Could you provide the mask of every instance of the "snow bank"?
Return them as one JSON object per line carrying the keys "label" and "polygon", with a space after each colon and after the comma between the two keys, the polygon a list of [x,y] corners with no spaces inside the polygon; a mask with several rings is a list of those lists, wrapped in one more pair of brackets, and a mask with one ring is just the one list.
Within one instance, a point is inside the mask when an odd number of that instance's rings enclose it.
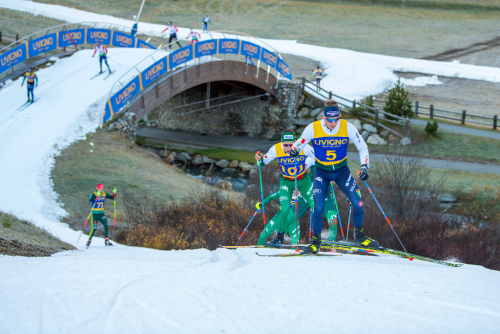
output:
{"label": "snow bank", "polygon": [[[379,55],[298,43],[290,40],[270,40],[262,39],[262,41],[269,44],[280,52],[310,58],[322,63],[326,76],[323,83],[323,88],[350,99],[360,99],[367,96],[380,93],[394,85],[398,78],[393,72],[413,72],[450,77],[496,82],[500,82],[500,68],[470,65],[453,62],[443,62]],[[20,0],[0,0],[0,7],[22,11],[74,23],[84,21],[109,23],[132,27],[133,21],[114,17],[107,15],[97,14],[57,5],[52,5]],[[164,25],[139,22],[139,30],[153,36],[161,36],[161,32],[165,29]],[[183,38],[189,34],[189,28],[179,27],[178,38]],[[223,34],[211,33],[211,35],[202,34],[202,39],[217,38],[222,38]]]}
{"label": "snow bank", "polygon": [[437,76],[433,76],[429,77],[417,77],[413,79],[409,79],[401,78],[401,82],[405,85],[408,86],[418,86],[435,85],[439,85],[443,84],[438,78]]}
{"label": "snow bank", "polygon": [[117,71],[104,81],[106,73],[91,80],[89,79],[99,72],[99,59],[91,57],[93,51],[87,50],[81,51],[68,58],[60,59],[52,66],[38,71],[39,85],[34,91],[35,97],[40,99],[22,111],[18,110],[27,99],[26,86],[21,87],[22,78],[15,81],[0,90],[0,156],[2,163],[0,167],[1,182],[3,191],[0,195],[0,208],[5,211],[11,211],[26,219],[31,219],[73,245],[76,240],[76,233],[57,221],[65,212],[57,202],[57,195],[53,190],[50,171],[54,163],[54,157],[63,149],[76,140],[84,138],[86,134],[95,131],[102,121],[102,111],[111,86],[117,78],[134,66],[137,62],[154,51],[144,49],[113,49],[109,50],[109,66]]}

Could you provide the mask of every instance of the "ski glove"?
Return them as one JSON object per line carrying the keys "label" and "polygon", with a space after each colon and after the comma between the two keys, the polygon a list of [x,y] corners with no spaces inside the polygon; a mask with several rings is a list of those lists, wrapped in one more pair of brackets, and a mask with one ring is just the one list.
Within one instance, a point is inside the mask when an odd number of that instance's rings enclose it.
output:
{"label": "ski glove", "polygon": [[293,148],[292,148],[289,154],[290,154],[291,157],[296,157],[300,154]]}
{"label": "ski glove", "polygon": [[116,194],[116,190],[117,192],[116,188],[114,189],[113,190],[113,194]]}
{"label": "ski glove", "polygon": [[369,173],[368,175],[369,170],[367,164],[363,164],[362,166],[361,164],[361,172],[359,176],[361,180],[365,181],[366,180],[369,178]]}
{"label": "ski glove", "polygon": [[261,209],[262,207],[262,203],[261,202],[257,202],[255,206],[257,209]]}

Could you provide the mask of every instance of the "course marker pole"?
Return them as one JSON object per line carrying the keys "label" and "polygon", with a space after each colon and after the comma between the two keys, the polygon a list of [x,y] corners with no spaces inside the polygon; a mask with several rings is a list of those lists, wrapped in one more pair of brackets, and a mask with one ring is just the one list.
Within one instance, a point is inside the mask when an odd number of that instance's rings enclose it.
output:
{"label": "course marker pole", "polygon": [[[259,171],[260,184],[261,192],[262,207],[263,213],[263,219],[264,225],[265,239],[267,240],[266,222],[265,217],[264,197],[263,194],[262,176],[261,171],[261,161],[258,161]],[[260,151],[258,151],[257,154],[260,154]]]}

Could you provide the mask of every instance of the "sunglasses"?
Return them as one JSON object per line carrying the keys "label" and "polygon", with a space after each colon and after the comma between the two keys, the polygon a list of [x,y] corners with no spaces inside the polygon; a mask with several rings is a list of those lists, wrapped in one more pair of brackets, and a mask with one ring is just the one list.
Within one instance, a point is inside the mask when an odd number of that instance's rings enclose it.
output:
{"label": "sunglasses", "polygon": [[291,147],[294,145],[292,144],[281,144],[285,147]]}
{"label": "sunglasses", "polygon": [[325,120],[327,120],[329,122],[336,122],[340,119],[338,118],[325,118]]}

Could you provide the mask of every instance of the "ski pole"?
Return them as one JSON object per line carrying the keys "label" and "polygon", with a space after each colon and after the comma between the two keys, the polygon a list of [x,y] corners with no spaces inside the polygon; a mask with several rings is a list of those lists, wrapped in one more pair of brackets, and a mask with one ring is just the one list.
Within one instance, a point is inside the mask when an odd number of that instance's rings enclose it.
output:
{"label": "ski pole", "polygon": [[84,225],[77,241],[75,245],[76,248],[77,246],[77,245],[83,233],[83,229],[87,226],[86,225],[88,222],[91,216],[91,213],[93,212],[90,212],[88,217]]}
{"label": "ski pole", "polygon": [[[264,230],[265,236],[266,241],[267,239],[266,223],[265,216],[265,212],[264,201],[263,190],[262,181],[261,166],[260,161],[258,161],[259,171],[260,184],[261,192],[262,207],[263,213]],[[260,151],[258,151],[257,154],[260,154]]]}
{"label": "ski pole", "polygon": [[[396,232],[388,218],[378,201],[375,196],[368,184],[366,180],[363,180],[370,193],[374,199],[379,208],[386,219],[389,225],[396,236],[398,240],[403,248],[406,253],[407,251]],[[362,172],[358,171],[358,175],[360,175],[360,173]]]}
{"label": "ski pole", "polygon": [[310,210],[310,219],[309,234],[309,239],[311,242],[312,232],[312,210]]}
{"label": "ski pole", "polygon": [[259,207],[255,212],[251,219],[243,231],[238,240],[236,244],[236,246],[237,246],[239,242],[242,237],[253,220],[260,209]]}
{"label": "ski pole", "polygon": [[346,242],[348,241],[349,229],[350,222],[352,210],[352,206],[350,201],[349,200],[348,198],[347,201],[348,201],[350,206],[349,213],[348,222],[347,231],[346,238]]}
{"label": "ski pole", "polygon": [[295,209],[295,223],[296,227],[295,231],[296,235],[296,252],[299,252],[299,241],[300,235],[297,235],[298,231],[298,198],[297,175],[298,171],[297,166],[297,157],[295,157],[294,162],[295,171],[294,169],[295,183],[295,194],[296,198]]}
{"label": "ski pole", "polygon": [[333,186],[334,185],[330,182],[331,189],[332,191],[333,197],[335,204],[337,212],[337,215],[340,227],[341,228],[342,238],[345,239],[341,222],[341,220],[340,216],[337,202],[336,197]]}
{"label": "ski pole", "polygon": [[116,189],[113,190],[114,204],[114,222],[115,228],[117,227],[116,210]]}

